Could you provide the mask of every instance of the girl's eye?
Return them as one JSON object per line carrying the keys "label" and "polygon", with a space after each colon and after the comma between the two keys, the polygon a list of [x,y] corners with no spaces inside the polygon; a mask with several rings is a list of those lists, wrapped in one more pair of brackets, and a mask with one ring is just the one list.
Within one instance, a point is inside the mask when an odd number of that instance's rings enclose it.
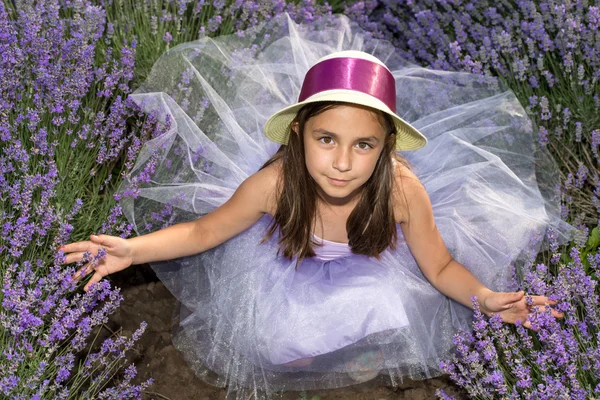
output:
{"label": "girl's eye", "polygon": [[322,143],[325,144],[331,144],[333,142],[332,138],[328,137],[322,137],[318,140]]}
{"label": "girl's eye", "polygon": [[363,142],[361,142],[357,144],[358,148],[362,150],[367,150],[372,148],[372,147],[369,143]]}

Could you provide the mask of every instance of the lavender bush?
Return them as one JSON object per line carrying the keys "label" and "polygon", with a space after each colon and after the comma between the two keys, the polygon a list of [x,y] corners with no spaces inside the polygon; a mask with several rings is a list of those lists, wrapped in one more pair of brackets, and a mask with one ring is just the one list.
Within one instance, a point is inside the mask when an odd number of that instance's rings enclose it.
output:
{"label": "lavender bush", "polygon": [[[135,366],[126,366],[125,354],[146,328],[143,324],[131,339],[115,335],[100,343],[91,342],[121,300],[120,292],[105,280],[84,294],[71,278],[76,269],[63,266],[64,254],[56,249],[63,243],[85,239],[92,231],[128,237],[132,232],[114,198],[115,190],[130,170],[143,143],[168,129],[152,115],[142,115],[126,97],[145,78],[155,60],[169,47],[207,35],[235,33],[241,36],[280,12],[288,12],[298,23],[329,15],[332,7],[307,0],[290,4],[277,0],[246,1],[122,0],[103,2],[80,0],[34,2],[33,0],[0,2],[0,227],[0,272],[2,279],[0,322],[0,394],[14,399],[57,398],[139,398],[150,381],[134,385]],[[438,68],[497,75],[514,89],[538,127],[540,146],[551,146],[565,176],[561,188],[565,216],[582,230],[569,255],[561,255],[556,245],[547,262],[529,262],[519,286],[528,291],[556,297],[566,318],[558,323],[542,312],[531,319],[539,333],[501,325],[476,313],[474,333],[457,336],[457,357],[444,365],[448,373],[475,398],[545,398],[598,396],[599,357],[597,319],[598,230],[585,231],[597,223],[600,206],[600,180],[597,174],[600,144],[598,82],[599,72],[599,4],[539,2],[450,2],[385,0],[356,2],[345,11],[378,36],[389,38],[406,52],[409,59]],[[141,183],[153,174],[151,162],[147,170],[136,177]],[[101,254],[77,264],[98,263]],[[122,195],[135,196],[135,189]]]}
{"label": "lavender bush", "polygon": [[211,1],[199,0],[146,0],[142,1],[130,0],[107,1],[106,9],[109,22],[105,39],[116,44],[135,37],[138,42],[134,82],[134,88],[145,79],[157,58],[169,48],[181,43],[197,40],[205,36],[214,36],[230,34],[236,34],[241,37],[248,34],[250,28],[257,28],[277,15],[286,12],[297,22],[308,22],[329,15],[337,1],[319,4],[313,0],[303,0],[287,3],[283,0],[215,0]]}
{"label": "lavender bush", "polygon": [[[151,381],[133,386],[130,381],[135,374],[135,366],[128,367],[122,380],[111,390],[106,385],[126,362],[123,355],[144,330],[145,325],[130,338],[109,338],[95,352],[89,342],[122,300],[118,290],[105,281],[86,293],[81,293],[72,279],[76,269],[63,267],[64,254],[55,250],[59,245],[95,230],[130,235],[131,228],[116,219],[120,213],[119,208],[105,198],[115,184],[113,177],[134,161],[134,155],[124,153],[126,146],[134,146],[155,129],[152,119],[140,119],[135,130],[127,129],[127,119],[136,116],[125,99],[130,90],[135,54],[135,40],[125,41],[117,53],[101,42],[106,26],[106,14],[102,8],[85,1],[66,2],[50,1],[44,2],[21,1],[0,3],[0,199],[1,204],[0,271],[2,278],[0,321],[0,392],[2,397],[14,399],[69,398],[79,396],[93,398],[115,398],[114,393],[143,390]],[[79,362],[84,348],[91,352],[85,361]]]}
{"label": "lavender bush", "polygon": [[497,76],[512,88],[537,126],[539,145],[549,147],[560,164],[564,180],[562,191],[565,218],[571,213],[578,221],[597,224],[600,208],[598,171],[600,136],[600,6],[599,2],[575,1],[448,1],[424,0],[415,1],[393,0],[363,0],[347,6],[345,12],[376,36],[388,39],[405,52],[406,57],[417,63],[438,69],[467,71],[472,73]]}
{"label": "lavender bush", "polygon": [[[531,261],[525,265],[523,279],[519,280],[517,289],[532,293],[539,293],[559,302],[556,308],[565,315],[560,321],[552,316],[549,308],[543,311],[535,306],[529,320],[534,331],[528,330],[518,323],[516,327],[505,326],[497,315],[488,318],[481,314],[476,298],[472,299],[475,307],[473,332],[460,332],[455,336],[456,354],[452,359],[441,364],[442,369],[473,398],[484,399],[508,398],[513,399],[582,399],[597,398],[600,392],[600,304],[597,285],[600,274],[600,255],[597,250],[600,243],[600,232],[596,227],[589,236],[585,233],[575,241],[568,254],[555,253],[544,263]],[[548,236],[552,247],[558,248],[551,231]],[[440,390],[440,398],[451,398]]]}
{"label": "lavender bush", "polygon": [[[131,235],[132,227],[125,220],[115,198],[115,190],[131,169],[139,151],[147,140],[162,134],[169,127],[158,123],[155,115],[143,115],[127,97],[144,78],[152,63],[170,46],[206,35],[234,33],[244,36],[246,27],[255,26],[285,10],[300,22],[330,13],[330,7],[307,0],[289,5],[277,0],[249,1],[133,1],[99,2],[86,0],[0,1],[0,151],[0,274],[2,281],[0,320],[0,397],[13,399],[74,398],[122,399],[139,397],[152,380],[135,385],[136,368],[128,363],[125,356],[146,329],[145,323],[129,338],[114,333],[102,342],[94,339],[101,336],[103,326],[122,300],[119,290],[103,280],[84,293],[80,283],[71,279],[76,270],[86,264],[96,265],[105,254],[87,255],[73,267],[64,266],[64,252],[56,250],[64,243],[87,239],[90,233],[104,233],[126,237]],[[151,167],[136,179],[147,180],[153,174]],[[123,195],[136,196],[134,191]]]}

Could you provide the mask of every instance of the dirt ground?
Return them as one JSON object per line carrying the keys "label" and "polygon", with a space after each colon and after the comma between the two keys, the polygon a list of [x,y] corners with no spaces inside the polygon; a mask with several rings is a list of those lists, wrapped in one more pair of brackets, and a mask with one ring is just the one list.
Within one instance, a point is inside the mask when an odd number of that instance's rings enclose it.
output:
{"label": "dirt ground", "polygon": [[[200,380],[188,366],[171,342],[171,321],[177,301],[156,277],[149,266],[144,265],[129,269],[113,277],[113,283],[122,288],[124,300],[107,325],[112,330],[122,329],[122,334],[130,336],[143,320],[148,323],[148,328],[129,356],[138,368],[138,377],[135,381],[140,382],[152,377],[155,383],[146,391],[144,399],[197,400],[218,400],[225,399],[226,389],[213,387]],[[447,376],[423,381],[405,381],[401,387],[395,388],[378,386],[376,380],[359,385],[344,388],[303,392],[288,392],[282,395],[283,400],[337,400],[346,399],[350,400],[427,399],[435,399],[435,391],[440,387],[457,399],[468,399],[463,391],[452,384]]]}

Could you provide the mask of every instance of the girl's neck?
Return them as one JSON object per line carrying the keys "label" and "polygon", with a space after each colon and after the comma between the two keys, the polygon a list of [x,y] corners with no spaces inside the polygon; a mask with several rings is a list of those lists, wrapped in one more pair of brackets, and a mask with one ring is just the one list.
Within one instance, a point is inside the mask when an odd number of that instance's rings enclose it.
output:
{"label": "girl's neck", "polygon": [[346,210],[348,209],[352,210],[357,205],[360,198],[360,191],[356,191],[352,193],[348,196],[343,198],[337,198],[329,196],[319,187],[317,185],[317,192],[318,196],[317,201],[317,208],[321,207],[325,208]]}
{"label": "girl's neck", "polygon": [[355,207],[358,199],[354,199],[341,205],[331,204],[318,198],[316,209],[316,214],[311,231],[317,236],[322,239],[340,243],[348,243],[348,233],[346,229],[348,219]]}

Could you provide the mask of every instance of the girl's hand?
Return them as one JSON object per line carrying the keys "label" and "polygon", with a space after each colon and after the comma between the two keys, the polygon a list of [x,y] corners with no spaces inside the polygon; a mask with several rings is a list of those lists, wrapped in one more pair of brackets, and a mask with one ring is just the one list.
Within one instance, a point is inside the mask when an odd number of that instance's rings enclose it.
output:
{"label": "girl's hand", "polygon": [[93,272],[94,274],[85,286],[83,290],[87,291],[92,284],[98,282],[104,277],[108,275],[125,269],[133,264],[133,252],[130,243],[125,239],[119,237],[107,235],[90,235],[90,241],[84,241],[67,244],[58,249],[64,251],[66,255],[65,264],[68,264],[82,260],[85,252],[89,251],[93,257],[97,254],[99,249],[106,248],[106,256],[100,260],[95,268],[89,263],[83,266],[73,277],[74,280],[78,280]]}
{"label": "girl's hand", "polygon": [[[530,296],[534,303],[530,305],[526,304],[526,297],[523,291],[519,292],[494,292],[490,291],[488,295],[484,297],[482,302],[480,302],[481,311],[488,316],[493,313],[498,313],[504,322],[515,324],[519,319],[524,327],[531,328],[531,324],[526,318],[531,311],[532,307],[538,306],[541,313],[550,305],[554,305],[558,302],[549,300],[546,296]],[[562,313],[552,309],[552,315],[556,318],[562,318]]]}

